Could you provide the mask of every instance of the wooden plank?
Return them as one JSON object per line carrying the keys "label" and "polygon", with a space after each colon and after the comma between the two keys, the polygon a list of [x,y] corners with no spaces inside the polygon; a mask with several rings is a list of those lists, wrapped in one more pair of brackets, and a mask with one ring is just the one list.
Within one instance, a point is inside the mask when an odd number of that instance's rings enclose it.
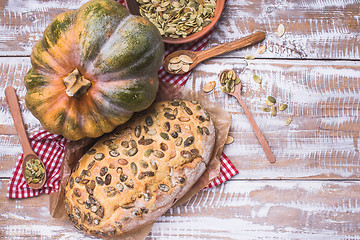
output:
{"label": "wooden plank", "polygon": [[[252,130],[250,125],[240,106],[235,98],[222,93],[218,83],[213,92],[204,95],[227,111],[231,112],[233,118],[230,133],[235,139],[234,143],[225,147],[224,152],[228,155],[240,172],[235,178],[242,179],[285,178],[360,178],[359,134],[360,124],[360,67],[356,62],[288,61],[256,60],[248,61],[236,59],[226,59],[222,58],[208,61],[199,65],[194,71],[191,78],[185,86],[201,93],[204,84],[210,81],[218,81],[218,74],[225,69],[235,69],[242,81],[242,95],[244,100],[264,134],[277,159],[277,163],[270,165]],[[274,117],[262,111],[267,96],[274,96],[278,102],[277,106],[282,103],[288,104],[288,108]],[[256,83],[251,79],[255,73],[262,78],[262,85]],[[285,126],[285,121],[288,117],[292,117],[293,121],[289,126]]]}
{"label": "wooden plank", "polygon": [[[228,0],[221,19],[210,42],[210,47],[230,41],[251,33],[256,30],[266,31],[268,35],[263,44],[267,45],[267,51],[262,55],[257,57],[268,58],[335,59],[360,59],[359,39],[360,27],[360,16],[359,0],[351,0],[345,1],[337,0],[333,1],[319,0],[297,1],[283,1],[271,0],[266,2],[257,0],[242,1],[236,0]],[[59,1],[55,0],[34,0],[22,2],[0,0],[0,55],[29,55],[33,46],[41,37],[44,30],[56,15],[68,9],[75,9],[82,5],[87,0],[78,0],[74,1],[66,0]],[[245,50],[235,51],[225,56],[238,56],[243,57],[249,54],[256,54],[258,45]],[[277,26],[281,23],[285,25],[285,35],[279,39],[276,33]]]}
{"label": "wooden plank", "polygon": [[[359,206],[360,186],[359,181],[339,182],[315,181],[230,181],[215,188],[201,191],[186,204],[171,209],[163,216],[158,219],[147,239],[240,239],[256,239],[265,238],[288,239],[358,239],[360,235],[360,210]],[[48,195],[33,198],[17,200],[10,200],[4,196],[8,180],[1,180],[0,185],[0,235],[12,239],[34,238],[49,239],[90,239],[73,227],[69,221],[58,220],[50,217],[48,207]]]}
{"label": "wooden plank", "polygon": [[[237,58],[233,59],[218,58],[199,65],[185,87],[201,92],[204,84],[209,81],[217,79],[217,74],[224,68],[235,68],[239,74],[243,85],[243,98],[272,148],[278,163],[271,165],[267,160],[241,108],[234,98],[228,96],[221,92],[218,86],[211,93],[204,95],[232,114],[233,122],[230,133],[235,139],[234,143],[225,147],[225,152],[241,172],[235,178],[240,179],[309,178],[356,179],[360,177],[359,133],[360,125],[360,67],[357,62],[347,61],[301,61],[283,60],[279,61],[261,60],[245,61]],[[26,108],[23,101],[25,92],[22,80],[30,66],[29,58],[17,58],[7,57],[0,59],[0,70],[1,78],[5,80],[0,82],[0,141],[3,152],[1,156],[7,163],[0,167],[0,177],[9,177],[18,155],[21,150],[13,125],[12,119],[5,100],[3,90],[8,85],[14,85],[17,89],[21,103],[25,122],[29,130],[39,127],[39,123]],[[284,102],[289,105],[288,109],[273,117],[261,110],[268,95],[272,95],[280,102]],[[260,86],[252,80],[253,74],[257,74],[261,77],[263,82]],[[294,119],[291,125],[285,126],[285,119],[290,116]]]}

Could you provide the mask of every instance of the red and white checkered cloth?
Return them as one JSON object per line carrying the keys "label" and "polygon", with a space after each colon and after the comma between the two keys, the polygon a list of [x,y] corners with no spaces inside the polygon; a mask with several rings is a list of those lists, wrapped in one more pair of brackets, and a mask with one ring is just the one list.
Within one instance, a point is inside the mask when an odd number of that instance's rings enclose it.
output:
{"label": "red and white checkered cloth", "polygon": [[[35,152],[44,162],[48,176],[48,179],[43,188],[39,190],[31,189],[27,184],[21,170],[21,166],[23,158],[22,153],[19,157],[8,186],[7,198],[24,198],[36,196],[42,193],[46,193],[49,194],[53,192],[58,191],[61,179],[60,174],[61,165],[64,157],[65,147],[67,140],[62,136],[52,134],[44,130],[41,130],[34,133],[29,136],[30,142]],[[213,180],[206,188],[214,187],[226,181],[236,174],[238,173],[238,171],[226,155],[222,152],[221,160],[220,176]],[[198,40],[186,44],[178,45],[166,45],[165,56],[175,51],[189,49],[187,50],[198,51],[203,50],[208,42],[213,31],[213,29]],[[182,75],[178,75],[168,74],[162,66],[159,71],[159,79],[164,82],[176,84],[183,86],[186,82],[189,76],[190,72]],[[118,1],[123,4],[122,0]]]}

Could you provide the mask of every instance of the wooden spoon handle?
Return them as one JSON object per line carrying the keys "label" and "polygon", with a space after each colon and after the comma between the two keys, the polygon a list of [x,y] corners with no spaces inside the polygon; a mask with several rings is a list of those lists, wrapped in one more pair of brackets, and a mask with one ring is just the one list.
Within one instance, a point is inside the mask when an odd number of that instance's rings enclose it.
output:
{"label": "wooden spoon handle", "polygon": [[235,40],[231,42],[216,46],[216,47],[206,50],[198,52],[197,51],[198,62],[200,62],[204,60],[215,56],[241,48],[257,43],[265,39],[265,35],[266,36],[264,32],[259,31],[257,32],[242,38]]}
{"label": "wooden spoon handle", "polygon": [[33,153],[33,151],[29,142],[24,125],[17,97],[15,90],[12,86],[8,86],[5,90],[5,94],[9,107],[11,113],[13,118],[15,127],[19,136],[21,144],[22,145],[24,154],[29,153]]}
{"label": "wooden spoon handle", "polygon": [[275,163],[276,161],[275,157],[269,145],[255,121],[252,115],[248,109],[241,96],[238,95],[240,94],[234,94],[234,95],[237,99],[242,107],[252,127],[255,133],[255,134],[259,141],[270,163]]}

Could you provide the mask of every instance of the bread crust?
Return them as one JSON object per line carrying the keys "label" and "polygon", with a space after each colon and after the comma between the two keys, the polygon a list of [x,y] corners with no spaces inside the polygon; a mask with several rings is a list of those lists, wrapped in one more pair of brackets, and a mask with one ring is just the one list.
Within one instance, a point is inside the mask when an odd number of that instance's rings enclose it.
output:
{"label": "bread crust", "polygon": [[136,115],[127,123],[101,138],[79,161],[73,172],[65,189],[65,205],[68,216],[77,228],[89,234],[102,236],[119,235],[135,230],[154,221],[165,212],[192,187],[204,172],[212,156],[215,140],[215,130],[214,125],[208,114],[198,103],[180,100],[154,103],[149,109]]}

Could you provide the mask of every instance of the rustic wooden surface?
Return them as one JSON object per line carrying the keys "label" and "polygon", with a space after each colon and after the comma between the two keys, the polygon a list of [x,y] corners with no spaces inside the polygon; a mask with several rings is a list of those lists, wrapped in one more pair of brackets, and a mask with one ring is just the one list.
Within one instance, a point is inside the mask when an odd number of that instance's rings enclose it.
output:
{"label": "rustic wooden surface", "polygon": [[[227,68],[234,68],[242,79],[244,100],[267,139],[277,159],[275,164],[269,164],[241,108],[234,97],[224,95],[216,85],[215,91],[204,95],[232,114],[233,121],[230,133],[236,141],[223,149],[241,173],[216,188],[201,191],[184,205],[171,209],[157,221],[147,239],[360,239],[360,156],[359,149],[360,115],[360,0],[322,0],[290,1],[228,0],[222,17],[210,41],[209,47],[242,37],[256,30],[267,31],[267,37],[262,44],[226,54],[200,64],[193,72],[186,86],[200,92],[205,83],[216,79],[219,72]],[[0,238],[11,239],[84,239],[89,238],[71,226],[68,221],[53,219],[49,215],[47,195],[29,199],[11,200],[6,198],[7,185],[16,160],[21,148],[4,96],[4,88],[11,84],[17,89],[25,122],[29,131],[40,125],[26,108],[23,101],[25,93],[23,78],[30,66],[29,56],[34,45],[40,38],[45,28],[56,15],[68,9],[76,9],[86,0],[0,0],[0,205]],[[288,109],[274,117],[261,111],[267,95],[272,95],[281,103],[288,103]],[[280,39],[275,30],[280,23],[285,25],[285,33]],[[261,55],[257,54],[257,48],[261,45],[267,45],[267,51]],[[251,79],[255,73],[262,78],[262,84],[258,85]],[[285,126],[286,117],[292,117],[293,121],[289,126]],[[245,60],[244,56],[253,54],[256,60]]]}

